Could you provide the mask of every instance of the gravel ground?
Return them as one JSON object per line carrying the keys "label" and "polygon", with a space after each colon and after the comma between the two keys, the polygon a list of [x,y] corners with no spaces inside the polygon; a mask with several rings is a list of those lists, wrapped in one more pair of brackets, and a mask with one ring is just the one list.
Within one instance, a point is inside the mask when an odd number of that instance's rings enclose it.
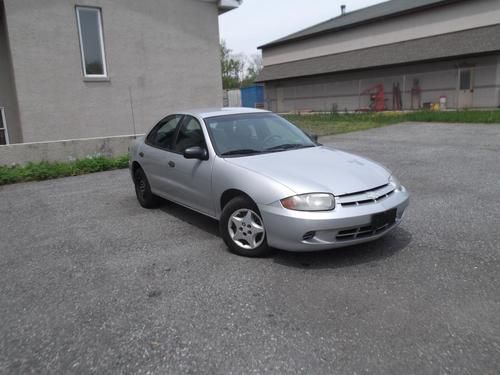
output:
{"label": "gravel ground", "polygon": [[402,226],[382,240],[366,245],[320,253],[296,254],[279,251],[265,259],[248,259],[229,254],[217,234],[217,222],[170,203],[151,211],[142,209],[136,202],[128,172],[123,170],[57,180],[0,187],[0,373],[158,373],[248,374],[252,373],[301,374],[496,374],[500,372],[500,125],[403,124],[323,139],[325,143],[375,159],[392,169],[413,194],[410,209]]}

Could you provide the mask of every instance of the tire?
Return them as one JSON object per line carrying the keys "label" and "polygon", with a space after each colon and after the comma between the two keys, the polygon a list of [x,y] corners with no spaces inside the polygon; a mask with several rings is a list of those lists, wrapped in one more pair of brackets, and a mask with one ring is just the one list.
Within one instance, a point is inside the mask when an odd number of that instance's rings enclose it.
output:
{"label": "tire", "polygon": [[137,168],[134,174],[134,180],[136,196],[141,206],[148,209],[157,207],[160,202],[160,198],[152,193],[149,182],[142,168]]}
{"label": "tire", "polygon": [[251,257],[260,257],[270,254],[270,249],[267,244],[267,236],[265,230],[264,224],[257,206],[250,199],[243,197],[236,197],[229,202],[223,209],[219,223],[219,228],[221,236],[231,252],[242,256]]}

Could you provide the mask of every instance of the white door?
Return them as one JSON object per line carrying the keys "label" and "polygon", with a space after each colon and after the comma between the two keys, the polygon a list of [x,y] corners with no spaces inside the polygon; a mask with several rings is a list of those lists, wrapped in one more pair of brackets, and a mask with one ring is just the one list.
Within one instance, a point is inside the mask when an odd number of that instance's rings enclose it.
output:
{"label": "white door", "polygon": [[5,117],[5,113],[4,108],[0,107],[0,145],[4,145],[9,144],[9,139],[6,122]]}
{"label": "white door", "polygon": [[474,80],[474,68],[459,68],[459,90],[458,107],[464,109],[473,107]]}
{"label": "white door", "polygon": [[284,103],[284,88],[282,87],[277,87],[276,91],[277,97],[277,103],[276,112],[279,113],[285,112]]}

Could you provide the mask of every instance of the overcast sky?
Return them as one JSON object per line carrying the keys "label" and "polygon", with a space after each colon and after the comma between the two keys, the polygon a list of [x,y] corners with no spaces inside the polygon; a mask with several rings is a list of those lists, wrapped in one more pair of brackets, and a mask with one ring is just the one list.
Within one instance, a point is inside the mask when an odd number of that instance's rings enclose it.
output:
{"label": "overcast sky", "polygon": [[250,55],[257,53],[257,47],[261,45],[315,24],[340,15],[340,6],[345,3],[348,12],[378,3],[384,0],[243,0],[242,6],[221,16],[219,21],[221,38],[225,40],[229,48],[235,53],[243,53]]}

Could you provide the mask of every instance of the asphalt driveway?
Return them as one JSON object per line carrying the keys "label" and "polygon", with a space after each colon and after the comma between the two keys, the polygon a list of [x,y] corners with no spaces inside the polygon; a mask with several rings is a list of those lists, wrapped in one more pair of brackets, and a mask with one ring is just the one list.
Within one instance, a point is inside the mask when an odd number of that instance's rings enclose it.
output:
{"label": "asphalt driveway", "polygon": [[173,204],[149,212],[137,204],[127,170],[57,180],[0,187],[0,373],[173,373],[234,374],[266,373],[341,374],[498,374],[500,365],[500,125],[404,124],[324,139],[325,143],[375,159],[392,169],[413,194],[406,221],[398,230],[377,242],[346,249],[310,254],[279,252],[266,259],[248,259],[229,254],[217,234],[217,223]]}

